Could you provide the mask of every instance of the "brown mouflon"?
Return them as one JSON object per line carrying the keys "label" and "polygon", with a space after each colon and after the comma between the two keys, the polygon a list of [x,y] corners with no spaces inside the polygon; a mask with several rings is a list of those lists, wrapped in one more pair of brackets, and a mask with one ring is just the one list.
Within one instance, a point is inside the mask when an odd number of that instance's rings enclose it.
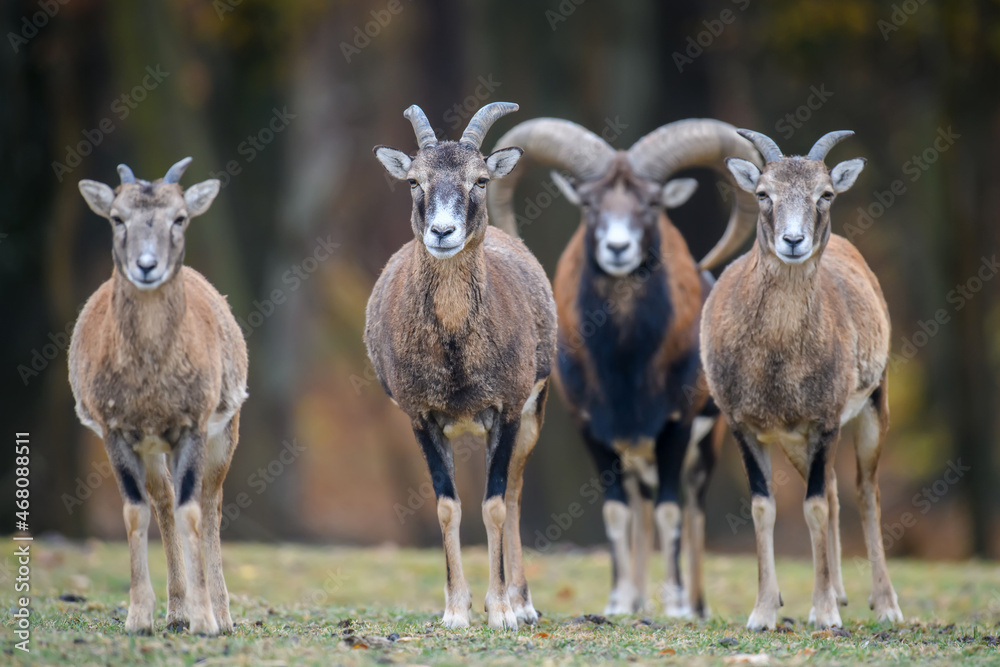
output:
{"label": "brown mouflon", "polygon": [[538,617],[531,601],[522,560],[519,518],[523,469],[538,437],[544,414],[547,386],[555,354],[556,316],[552,293],[544,270],[523,243],[487,223],[485,194],[488,183],[509,173],[522,153],[513,147],[485,156],[479,151],[485,134],[497,119],[517,109],[517,105],[499,102],[484,106],[472,119],[459,142],[438,142],[422,110],[413,105],[404,113],[413,125],[420,146],[415,156],[380,145],[373,151],[390,175],[409,183],[413,202],[411,224],[415,237],[391,257],[373,289],[367,308],[365,341],[373,366],[386,392],[411,419],[412,429],[429,465],[447,564],[445,628],[469,627],[471,598],[462,568],[459,534],[462,507],[455,486],[452,441],[466,432],[486,436],[487,485],[481,510],[487,531],[490,575],[485,607],[490,628],[515,630],[520,622],[533,625]]}
{"label": "brown mouflon", "polygon": [[131,581],[126,630],[135,634],[152,632],[155,600],[147,563],[147,535],[152,506],[161,530],[168,568],[167,624],[173,628],[188,625],[192,634],[214,635],[234,629],[223,572],[219,530],[223,482],[237,443],[240,407],[246,398],[247,352],[243,336],[225,300],[200,273],[183,265],[185,232],[191,218],[206,212],[219,190],[219,180],[208,180],[183,190],[177,182],[192,159],[186,157],[155,182],[137,180],[126,164],[117,167],[122,183],[115,189],[96,181],[82,180],[78,187],[91,210],[112,222],[114,274],[88,300],[76,324],[69,351],[70,380],[80,420],[103,438],[123,499],[131,566]]}
{"label": "brown mouflon", "polygon": [[747,627],[757,630],[774,629],[781,600],[774,565],[773,536],[775,509],[771,476],[770,446],[777,443],[807,483],[804,513],[811,537],[815,578],[810,621],[821,627],[842,625],[838,607],[847,603],[841,572],[838,489],[833,464],[841,431],[853,433],[856,450],[859,506],[874,583],[870,604],[880,621],[903,621],[888,573],[880,527],[879,495],[876,472],[882,442],[888,426],[887,373],[890,327],[887,307],[877,279],[856,249],[847,240],[831,233],[830,209],[836,194],[850,189],[865,164],[863,158],[845,161],[828,170],[823,161],[830,148],[854,132],[832,132],[820,138],[806,157],[784,157],[772,139],[758,133],[740,130],[760,151],[766,161],[763,169],[745,160],[733,157],[727,162],[740,188],[758,199],[757,240],[751,251],[727,267],[705,305],[701,334],[701,353],[711,391],[736,436],[750,484],[759,569],[758,594]]}

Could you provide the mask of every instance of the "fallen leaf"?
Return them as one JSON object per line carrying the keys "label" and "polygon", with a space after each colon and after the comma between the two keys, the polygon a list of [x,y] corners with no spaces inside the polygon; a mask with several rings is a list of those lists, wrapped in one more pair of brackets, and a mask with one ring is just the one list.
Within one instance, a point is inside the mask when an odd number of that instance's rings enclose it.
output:
{"label": "fallen leaf", "polygon": [[806,647],[799,650],[796,655],[802,657],[808,658],[817,653],[816,649]]}
{"label": "fallen leaf", "polygon": [[539,632],[534,635],[534,637],[539,638],[548,638],[551,636],[550,633],[544,632]]}
{"label": "fallen leaf", "polygon": [[676,654],[676,650],[672,648],[664,648],[666,649],[662,649],[659,653],[662,655],[674,655]]}

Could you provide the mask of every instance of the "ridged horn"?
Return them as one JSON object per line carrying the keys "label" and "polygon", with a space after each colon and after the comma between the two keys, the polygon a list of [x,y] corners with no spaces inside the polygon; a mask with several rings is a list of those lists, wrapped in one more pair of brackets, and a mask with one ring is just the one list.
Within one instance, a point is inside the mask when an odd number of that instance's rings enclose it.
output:
{"label": "ridged horn", "polygon": [[[539,118],[520,123],[503,135],[493,150],[515,146],[523,149],[522,165],[527,159],[537,163],[569,171],[578,181],[591,181],[602,177],[607,171],[615,155],[614,149],[600,136],[573,122],[554,118]],[[503,179],[491,183],[487,190],[488,209],[492,223],[509,234],[517,236],[517,226],[512,203],[518,181],[527,168],[522,166]]]}
{"label": "ridged horn", "polygon": [[774,162],[782,159],[783,155],[780,149],[774,141],[764,134],[745,129],[739,129],[738,133],[750,141],[758,150],[764,158],[765,162]]}
{"label": "ridged horn", "polygon": [[192,157],[186,157],[172,165],[163,178],[163,183],[179,183],[180,179],[189,165],[192,161]]}
{"label": "ridged horn", "polygon": [[753,145],[739,134],[735,127],[724,122],[710,119],[687,119],[664,125],[638,140],[625,154],[636,175],[663,184],[680,170],[692,167],[710,167],[725,177],[735,195],[725,233],[699,264],[700,269],[711,269],[734,254],[755,231],[758,209],[756,199],[736,186],[724,160],[729,157],[739,157],[762,167],[763,163]]}
{"label": "ridged horn", "polygon": [[813,146],[806,157],[810,160],[823,161],[830,149],[838,143],[849,137],[854,135],[854,131],[834,131],[826,134],[819,139]]}
{"label": "ridged horn", "polygon": [[133,184],[137,182],[132,169],[123,163],[118,165],[117,169],[120,179],[121,184]]}
{"label": "ridged horn", "polygon": [[460,140],[462,142],[470,144],[478,150],[480,149],[487,133],[495,122],[502,117],[518,110],[519,106],[515,103],[495,102],[482,107],[471,119]]}
{"label": "ridged horn", "polygon": [[419,149],[423,149],[429,146],[436,145],[438,141],[434,131],[422,109],[416,105],[412,105],[405,110],[404,115],[411,123],[417,139]]}

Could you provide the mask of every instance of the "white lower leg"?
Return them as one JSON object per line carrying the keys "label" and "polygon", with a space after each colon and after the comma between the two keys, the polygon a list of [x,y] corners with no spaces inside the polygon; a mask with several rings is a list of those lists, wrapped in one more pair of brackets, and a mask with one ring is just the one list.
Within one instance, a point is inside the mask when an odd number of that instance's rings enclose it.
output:
{"label": "white lower leg", "polygon": [[752,500],[752,511],[754,522],[758,563],[758,590],[755,605],[748,620],[747,628],[753,630],[775,629],[777,620],[777,612],[781,604],[779,589],[776,576],[774,557],[773,534],[776,515],[774,497],[755,495]]}
{"label": "white lower leg", "polygon": [[129,598],[129,607],[125,627],[128,633],[151,633],[153,626],[153,617],[155,605],[155,596],[150,579],[148,567],[148,528],[150,516],[149,505],[126,503],[123,512],[126,526],[130,556],[130,568],[131,580]]}
{"label": "white lower leg", "polygon": [[686,590],[683,585],[679,565],[679,558],[681,547],[682,512],[679,504],[675,502],[666,502],[658,504],[655,510],[655,518],[660,536],[661,548],[666,565],[666,573],[662,593],[662,599],[665,614],[670,617],[690,617],[691,610]]}
{"label": "white lower leg", "polygon": [[192,500],[177,508],[175,515],[179,524],[179,530],[183,547],[187,578],[187,598],[186,603],[189,619],[189,629],[191,634],[217,635],[219,630],[211,605],[207,582],[205,563],[202,548],[202,514],[197,502]]}
{"label": "white lower leg", "polygon": [[504,578],[503,551],[503,529],[506,518],[506,505],[502,496],[495,496],[484,501],[483,506],[483,517],[487,532],[489,567],[489,584],[485,602],[485,610],[487,614],[489,627],[500,630],[516,630],[518,625],[517,619],[511,606]]}
{"label": "white lower leg", "polygon": [[614,500],[604,502],[603,513],[606,533],[610,543],[613,571],[613,585],[604,614],[633,614],[636,600],[636,592],[633,581],[632,564],[629,551],[629,522],[631,513],[626,503]]}
{"label": "white lower leg", "polygon": [[831,578],[828,541],[829,521],[828,501],[825,495],[818,495],[805,499],[804,504],[804,513],[806,522],[809,528],[811,538],[815,579],[809,620],[818,627],[837,627],[842,626],[836,595]]}
{"label": "white lower leg", "polygon": [[471,597],[462,566],[460,543],[461,506],[459,500],[445,497],[438,499],[437,510],[439,524],[441,529],[446,560],[447,578],[445,589],[445,609],[441,624],[447,628],[467,628],[470,624]]}

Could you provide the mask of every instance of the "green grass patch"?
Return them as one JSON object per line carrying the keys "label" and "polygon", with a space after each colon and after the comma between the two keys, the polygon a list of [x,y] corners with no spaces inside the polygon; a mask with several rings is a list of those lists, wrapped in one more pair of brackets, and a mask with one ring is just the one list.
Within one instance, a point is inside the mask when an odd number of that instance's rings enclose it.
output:
{"label": "green grass patch", "polygon": [[[481,662],[496,664],[592,664],[596,662],[676,664],[823,664],[888,663],[999,664],[1000,570],[994,564],[894,561],[889,564],[906,622],[896,628],[875,623],[866,603],[871,575],[863,560],[845,559],[844,570],[850,605],[842,610],[846,633],[815,632],[805,622],[810,606],[812,567],[807,561],[779,560],[778,569],[787,620],[779,632],[751,633],[743,628],[755,598],[756,562],[751,556],[709,558],[706,568],[712,618],[706,622],[671,621],[652,609],[644,616],[610,618],[610,625],[581,615],[601,613],[609,587],[609,558],[602,550],[527,555],[527,571],[536,607],[544,614],[538,626],[507,633],[486,629],[482,605],[488,577],[485,549],[467,547],[463,556],[473,595],[473,628],[463,631],[445,631],[436,624],[443,604],[444,560],[440,550],[365,549],[283,545],[224,544],[225,567],[237,629],[230,637],[204,638],[165,630],[165,561],[158,542],[150,544],[152,579],[159,598],[154,635],[134,638],[125,634],[129,578],[127,544],[90,541],[84,544],[33,543],[31,584],[32,638],[30,655],[14,650],[11,636],[15,565],[9,549],[0,572],[0,605],[7,630],[1,662],[89,665],[191,665],[408,664],[453,665]],[[663,576],[659,562],[653,581]]]}

